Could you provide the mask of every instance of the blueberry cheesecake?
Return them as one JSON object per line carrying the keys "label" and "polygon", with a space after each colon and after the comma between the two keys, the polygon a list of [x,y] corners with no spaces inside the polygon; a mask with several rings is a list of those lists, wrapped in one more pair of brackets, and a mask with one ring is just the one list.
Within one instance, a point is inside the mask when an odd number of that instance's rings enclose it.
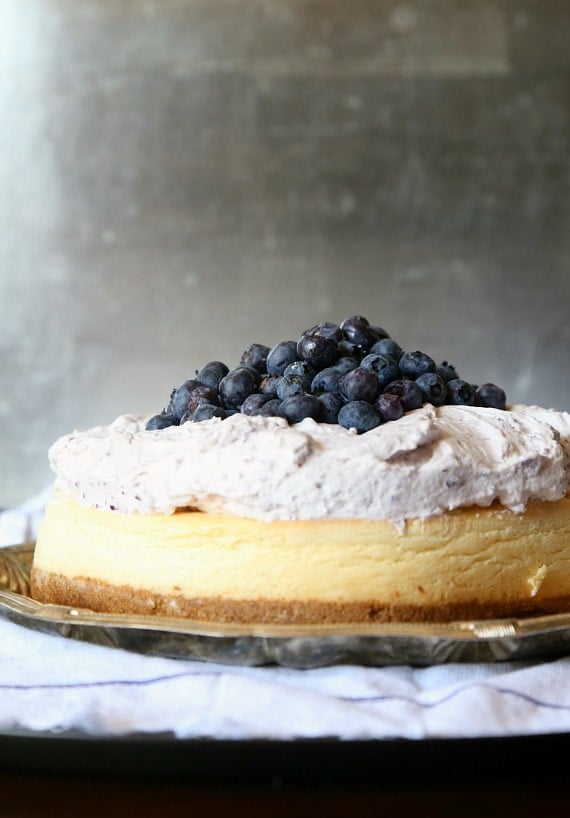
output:
{"label": "blueberry cheesecake", "polygon": [[37,541],[32,572],[32,594],[37,600],[108,612],[170,616],[220,623],[342,624],[399,621],[436,621],[530,615],[570,610],[570,413],[508,403],[504,390],[492,383],[472,384],[447,361],[439,363],[423,351],[404,350],[387,332],[361,316],[352,316],[339,324],[326,322],[273,346],[251,343],[233,369],[219,361],[210,361],[172,391],[162,411],[150,417],[123,415],[108,425],[66,435],[49,449],[57,484]]}

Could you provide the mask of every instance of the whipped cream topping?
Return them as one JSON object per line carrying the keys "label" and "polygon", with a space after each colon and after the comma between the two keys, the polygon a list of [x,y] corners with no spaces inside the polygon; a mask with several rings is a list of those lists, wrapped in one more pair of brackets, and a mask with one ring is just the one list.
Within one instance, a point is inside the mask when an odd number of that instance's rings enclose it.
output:
{"label": "whipped cream topping", "polygon": [[172,513],[183,507],[268,520],[345,519],[386,519],[398,523],[413,517],[428,517],[459,507],[488,506],[496,500],[513,511],[523,511],[528,500],[555,501],[568,493],[570,473],[570,413],[518,405],[509,411],[472,407],[427,405],[363,434],[308,419],[292,427],[281,419],[239,415],[146,432],[146,418],[124,415],[111,424],[61,437],[50,449],[50,462],[57,475],[56,486],[86,505],[130,513]]}

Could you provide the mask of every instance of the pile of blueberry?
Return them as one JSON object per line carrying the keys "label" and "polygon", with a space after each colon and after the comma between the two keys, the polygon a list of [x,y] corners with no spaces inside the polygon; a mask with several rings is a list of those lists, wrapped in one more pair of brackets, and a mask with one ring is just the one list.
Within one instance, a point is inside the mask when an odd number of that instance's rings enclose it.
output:
{"label": "pile of blueberry", "polygon": [[474,385],[460,378],[452,365],[445,361],[439,365],[428,355],[421,351],[406,352],[380,327],[357,315],[349,317],[340,324],[325,322],[305,331],[297,341],[281,341],[271,348],[254,342],[242,354],[239,366],[231,370],[219,361],[209,362],[171,393],[168,407],[148,421],[146,428],[152,430],[216,417],[222,419],[238,412],[248,415],[279,416],[294,424],[306,418],[325,423],[336,423],[363,433],[385,422],[397,420],[406,412],[428,403],[437,406],[448,404],[506,408],[506,393],[495,384]]}

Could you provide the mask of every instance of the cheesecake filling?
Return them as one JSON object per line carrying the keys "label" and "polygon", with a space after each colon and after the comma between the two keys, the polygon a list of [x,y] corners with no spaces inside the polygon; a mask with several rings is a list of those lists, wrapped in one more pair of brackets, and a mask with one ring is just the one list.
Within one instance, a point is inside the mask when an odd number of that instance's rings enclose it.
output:
{"label": "cheesecake filling", "polygon": [[399,525],[413,518],[426,519],[455,509],[474,506],[487,507],[497,502],[511,511],[523,512],[529,501],[556,501],[568,494],[570,453],[570,413],[518,405],[507,411],[476,407],[427,405],[361,435],[336,425],[315,423],[310,418],[290,427],[285,420],[236,414],[224,420],[215,419],[152,431],[145,430],[146,418],[123,415],[110,424],[63,436],[50,448],[50,462],[56,473],[58,489],[84,506],[129,514],[162,515],[189,508],[212,514],[228,514],[262,521],[289,520],[388,520]]}
{"label": "cheesecake filling", "polygon": [[566,609],[570,606],[570,554],[563,544],[570,536],[570,497],[556,503],[530,503],[524,516],[500,508],[460,510],[429,519],[408,521],[403,534],[387,521],[351,520],[265,522],[225,515],[186,511],[170,515],[125,515],[85,507],[57,493],[51,502],[37,544],[32,577],[34,597],[46,601],[80,605],[103,611],[123,608],[132,613],[159,613],[225,621],[248,619],[254,602],[267,620],[311,621],[312,614],[348,621],[430,618],[441,621],[454,616],[484,616]]}

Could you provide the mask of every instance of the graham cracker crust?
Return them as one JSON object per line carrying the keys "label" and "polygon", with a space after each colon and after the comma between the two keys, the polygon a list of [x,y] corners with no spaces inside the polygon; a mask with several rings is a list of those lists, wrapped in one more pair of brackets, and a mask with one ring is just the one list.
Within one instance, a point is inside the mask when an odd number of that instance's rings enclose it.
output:
{"label": "graham cracker crust", "polygon": [[40,602],[88,609],[95,612],[134,615],[181,617],[198,621],[231,624],[289,624],[306,625],[329,624],[380,624],[394,622],[426,622],[441,623],[462,620],[489,619],[570,612],[570,595],[544,600],[537,604],[524,600],[500,600],[490,603],[480,603],[476,598],[459,603],[420,606],[377,600],[346,602],[314,600],[258,599],[226,599],[219,597],[187,598],[179,594],[155,594],[126,585],[118,586],[85,577],[71,578],[33,567],[31,575],[31,597]]}

